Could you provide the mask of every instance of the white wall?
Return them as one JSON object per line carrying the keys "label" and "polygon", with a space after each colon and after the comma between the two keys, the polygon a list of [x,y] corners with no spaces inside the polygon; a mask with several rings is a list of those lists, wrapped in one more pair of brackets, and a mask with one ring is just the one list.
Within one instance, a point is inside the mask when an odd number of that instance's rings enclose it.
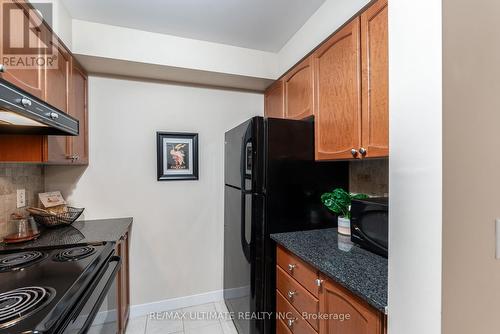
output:
{"label": "white wall", "polygon": [[263,78],[273,78],[273,69],[275,64],[276,54],[274,53],[185,38],[102,24],[73,19],[73,52],[76,54],[108,58],[175,67]]}
{"label": "white wall", "polygon": [[[185,86],[95,77],[90,77],[89,87],[90,131],[90,164],[88,168],[46,167],[46,186],[48,190],[61,189],[70,202],[78,206],[86,207],[85,219],[97,219],[111,217],[134,216],[134,223],[131,247],[131,304],[142,304],[177,297],[192,295],[222,289],[223,219],[223,164],[224,132],[252,116],[263,114],[263,95],[257,94]],[[198,132],[200,137],[200,181],[156,182],[156,134],[157,130]]]}
{"label": "white wall", "polygon": [[79,55],[99,57],[166,66],[207,71],[267,79],[276,79],[317,46],[367,4],[371,0],[326,0],[324,4],[316,11],[285,45],[278,53],[268,52],[197,40],[109,25],[74,19],[72,23],[73,52]]}
{"label": "white wall", "polygon": [[389,268],[389,334],[436,334],[441,332],[441,278],[442,238],[442,32],[441,0],[401,0],[389,2],[389,50],[390,140],[389,191],[390,195]]}
{"label": "white wall", "polygon": [[68,11],[64,5],[61,0],[37,0],[36,3],[52,3],[52,9],[53,13],[52,23],[51,27],[61,40],[65,43],[67,47],[71,49],[72,45],[72,18]]}
{"label": "white wall", "polygon": [[275,69],[276,73],[276,78],[283,74],[303,57],[311,51],[366,5],[371,0],[326,0],[323,5],[319,8],[294,35],[283,47],[278,53],[277,65]]}
{"label": "white wall", "polygon": [[499,74],[500,45],[497,41],[500,37],[498,22],[500,7],[499,1],[479,0],[472,2],[465,0],[443,0],[443,174],[443,334],[500,333],[500,261],[495,259],[495,219],[500,217],[500,175],[498,171],[500,156],[497,152],[500,139],[498,128],[500,123]]}

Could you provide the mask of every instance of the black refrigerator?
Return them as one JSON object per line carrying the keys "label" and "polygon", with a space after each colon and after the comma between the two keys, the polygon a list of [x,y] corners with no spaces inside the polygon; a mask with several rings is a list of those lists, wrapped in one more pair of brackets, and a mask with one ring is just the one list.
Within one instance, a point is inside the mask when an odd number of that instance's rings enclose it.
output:
{"label": "black refrigerator", "polygon": [[269,236],[274,233],[332,227],[336,227],[336,218],[320,203],[320,195],[337,187],[348,188],[348,162],[314,162],[314,125],[312,120],[302,121],[255,117],[225,133],[225,186],[224,231],[224,299],[227,307],[234,317],[234,322],[239,334],[269,334],[275,332],[275,245]]}

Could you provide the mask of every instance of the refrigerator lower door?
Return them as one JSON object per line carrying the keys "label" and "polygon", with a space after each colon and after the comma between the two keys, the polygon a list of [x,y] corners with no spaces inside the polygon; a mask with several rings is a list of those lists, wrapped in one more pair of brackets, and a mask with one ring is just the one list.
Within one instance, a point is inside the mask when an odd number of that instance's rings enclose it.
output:
{"label": "refrigerator lower door", "polygon": [[263,272],[261,259],[263,255],[262,240],[262,210],[263,196],[244,192],[226,185],[225,190],[224,242],[224,298],[227,307],[234,317],[234,322],[239,334],[258,334],[263,333],[259,328],[263,326],[257,319],[248,316],[261,309],[263,301]]}

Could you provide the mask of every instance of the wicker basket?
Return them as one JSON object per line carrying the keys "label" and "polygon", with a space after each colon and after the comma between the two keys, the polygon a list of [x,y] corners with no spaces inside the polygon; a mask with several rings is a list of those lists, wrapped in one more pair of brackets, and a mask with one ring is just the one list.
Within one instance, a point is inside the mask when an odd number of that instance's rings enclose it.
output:
{"label": "wicker basket", "polygon": [[66,226],[70,225],[80,217],[84,210],[84,208],[67,207],[67,212],[56,214],[44,213],[37,210],[32,210],[28,209],[28,210],[38,224],[51,228],[50,227]]}

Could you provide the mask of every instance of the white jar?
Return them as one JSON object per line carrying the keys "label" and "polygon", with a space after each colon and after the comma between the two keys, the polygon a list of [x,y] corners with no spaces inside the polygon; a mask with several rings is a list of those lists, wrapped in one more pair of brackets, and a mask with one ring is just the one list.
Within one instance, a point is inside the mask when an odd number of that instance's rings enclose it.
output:
{"label": "white jar", "polygon": [[351,235],[351,230],[350,219],[343,217],[338,216],[338,233],[344,235]]}

